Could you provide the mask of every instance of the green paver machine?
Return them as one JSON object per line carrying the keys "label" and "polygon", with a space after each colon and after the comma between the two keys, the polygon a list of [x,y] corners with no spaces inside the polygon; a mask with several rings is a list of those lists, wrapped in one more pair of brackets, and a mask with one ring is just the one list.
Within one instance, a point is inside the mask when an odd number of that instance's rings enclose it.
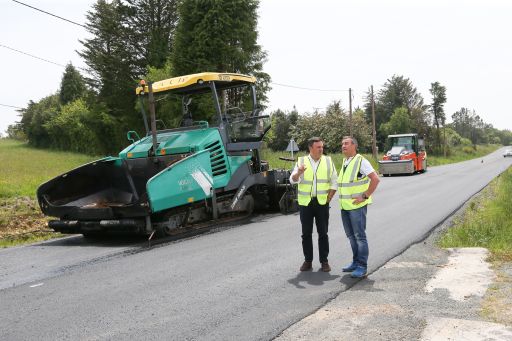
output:
{"label": "green paver machine", "polygon": [[[270,127],[270,118],[261,114],[256,102],[255,77],[238,74],[220,73],[199,73],[146,84],[143,80],[136,90],[140,100],[142,115],[146,129],[146,136],[140,139],[135,131],[128,132],[127,136],[133,143],[120,152],[117,157],[107,157],[84,165],[63,174],[41,185],[36,192],[40,207],[44,214],[60,218],[49,222],[49,227],[62,233],[81,233],[85,235],[96,235],[108,232],[128,232],[144,234],[160,231],[166,234],[174,234],[202,222],[214,222],[225,217],[251,214],[255,208],[267,210],[279,209],[284,213],[297,211],[295,187],[289,184],[290,170],[269,169],[268,163],[260,159],[260,150],[263,137]],[[182,100],[183,121],[180,128],[156,130],[155,97],[161,95],[179,96]],[[189,109],[190,99],[196,96],[207,96],[207,103],[212,103],[217,123],[211,127],[207,121],[193,121]],[[242,91],[246,93],[244,106],[247,110],[225,105],[231,103],[225,94],[230,91],[240,100]],[[149,124],[144,108],[148,101],[150,115]]]}

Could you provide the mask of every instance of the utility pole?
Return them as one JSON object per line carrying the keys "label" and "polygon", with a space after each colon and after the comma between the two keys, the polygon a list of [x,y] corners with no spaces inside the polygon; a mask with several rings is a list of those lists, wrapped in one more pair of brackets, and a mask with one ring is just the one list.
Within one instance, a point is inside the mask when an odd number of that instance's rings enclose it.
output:
{"label": "utility pole", "polygon": [[349,88],[349,136],[352,136],[352,97],[351,88]]}
{"label": "utility pole", "polygon": [[372,151],[373,157],[376,161],[378,159],[376,143],[376,137],[375,118],[375,109],[374,96],[373,85],[371,85],[371,100],[372,120],[372,132],[373,136],[372,141]]}
{"label": "utility pole", "polygon": [[446,129],[445,124],[446,124],[444,121],[443,125],[444,141],[444,156],[446,159],[447,155],[447,146],[446,133]]}

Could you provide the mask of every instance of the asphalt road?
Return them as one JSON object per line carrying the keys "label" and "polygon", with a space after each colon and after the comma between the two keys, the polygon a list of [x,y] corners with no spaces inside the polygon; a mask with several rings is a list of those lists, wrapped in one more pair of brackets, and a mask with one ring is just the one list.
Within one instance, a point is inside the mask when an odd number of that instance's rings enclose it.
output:
{"label": "asphalt road", "polygon": [[[300,243],[300,226],[297,214],[286,216],[276,215],[255,217],[251,222],[228,229],[143,250],[131,241],[92,243],[76,237],[31,246],[0,250],[0,340],[54,340],[58,339],[101,340],[163,339],[168,340],[270,340],[290,325],[313,312],[341,292],[349,289],[356,281],[341,276],[341,267],[350,260],[349,244],[343,234],[337,201],[331,204],[330,236],[331,248],[330,258],[332,273],[321,273],[317,262],[313,272],[302,273],[297,270],[303,261]],[[502,157],[501,150],[481,159],[450,165],[430,168],[425,174],[411,176],[383,178],[368,212],[368,236],[370,244],[370,271],[374,271],[413,243],[422,239],[471,197],[512,164],[512,159]]]}

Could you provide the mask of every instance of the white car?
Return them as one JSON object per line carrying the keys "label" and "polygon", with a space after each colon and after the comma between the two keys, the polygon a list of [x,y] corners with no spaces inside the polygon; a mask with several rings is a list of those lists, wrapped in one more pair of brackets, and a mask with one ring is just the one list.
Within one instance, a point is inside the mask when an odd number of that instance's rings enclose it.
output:
{"label": "white car", "polygon": [[512,149],[506,149],[504,153],[503,152],[503,157],[507,157],[508,156],[512,157]]}

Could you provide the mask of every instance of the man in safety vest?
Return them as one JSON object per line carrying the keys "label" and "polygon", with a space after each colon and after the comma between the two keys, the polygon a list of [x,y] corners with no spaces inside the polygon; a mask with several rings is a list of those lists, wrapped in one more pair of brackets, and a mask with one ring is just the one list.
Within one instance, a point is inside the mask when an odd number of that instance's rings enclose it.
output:
{"label": "man in safety vest", "polygon": [[369,252],[368,244],[366,234],[366,225],[367,205],[372,203],[372,199],[371,195],[375,190],[380,180],[370,162],[361,155],[356,153],[358,144],[355,138],[349,136],[342,139],[342,151],[345,157],[338,178],[338,192],[343,225],[346,235],[350,242],[353,255],[352,262],[341,270],[344,272],[351,272],[351,276],[355,278],[362,278],[366,276],[367,272],[367,263]]}
{"label": "man in safety vest", "polygon": [[331,269],[328,262],[329,246],[328,231],[329,209],[329,203],[336,191],[337,187],[337,173],[334,164],[329,156],[323,155],[323,142],[319,137],[314,137],[308,140],[309,155],[300,157],[290,177],[291,184],[298,184],[298,200],[300,216],[300,220],[302,225],[302,246],[305,259],[299,271],[307,271],[312,269],[313,251],[312,233],[313,229],[313,220],[315,220],[318,234],[318,240],[319,258],[321,265],[321,270],[328,273]]}

